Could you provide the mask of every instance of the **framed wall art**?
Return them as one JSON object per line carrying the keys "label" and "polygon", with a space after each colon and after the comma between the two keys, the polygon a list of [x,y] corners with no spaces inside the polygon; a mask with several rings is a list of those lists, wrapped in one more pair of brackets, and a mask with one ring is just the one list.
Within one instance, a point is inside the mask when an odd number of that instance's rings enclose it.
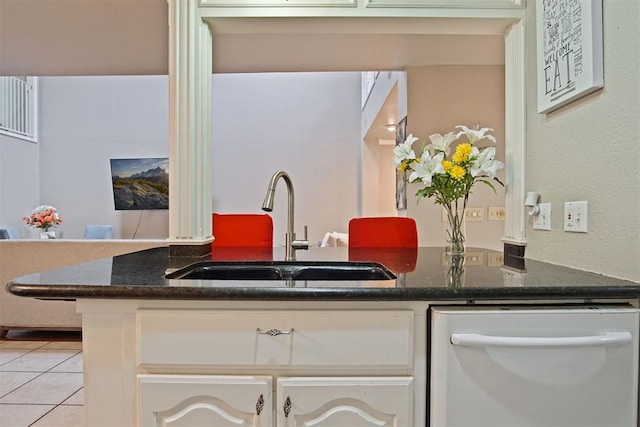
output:
{"label": "framed wall art", "polygon": [[168,158],[130,158],[126,159],[110,159],[111,175],[115,210],[152,210],[169,208],[169,191]]}
{"label": "framed wall art", "polygon": [[538,113],[548,113],[604,86],[603,75],[603,42],[602,19],[602,0],[541,0],[536,2],[537,62],[537,79]]}
{"label": "framed wall art", "polygon": [[[406,186],[407,182],[406,172],[401,172],[397,170],[396,173],[396,210],[403,210],[407,208],[407,190]],[[407,117],[406,116],[396,125],[396,146],[404,142],[406,138]]]}

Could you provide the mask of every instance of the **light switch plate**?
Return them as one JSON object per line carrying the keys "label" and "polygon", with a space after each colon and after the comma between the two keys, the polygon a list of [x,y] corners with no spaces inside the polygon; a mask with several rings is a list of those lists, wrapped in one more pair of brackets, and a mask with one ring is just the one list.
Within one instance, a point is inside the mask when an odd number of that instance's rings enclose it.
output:
{"label": "light switch plate", "polygon": [[533,229],[538,230],[544,230],[551,231],[551,203],[542,203],[537,206],[539,206],[539,212],[537,216],[534,216]]}

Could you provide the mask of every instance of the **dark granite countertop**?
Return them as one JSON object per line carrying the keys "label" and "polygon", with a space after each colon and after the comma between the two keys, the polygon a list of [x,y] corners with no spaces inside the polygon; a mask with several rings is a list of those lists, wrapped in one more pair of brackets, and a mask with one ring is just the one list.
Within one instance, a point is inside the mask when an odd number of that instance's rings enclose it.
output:
{"label": "dark granite countertop", "polygon": [[640,284],[596,274],[526,259],[518,259],[518,268],[504,266],[502,253],[483,249],[468,248],[463,263],[454,263],[442,248],[427,247],[416,250],[387,250],[383,249],[351,250],[344,248],[312,248],[308,251],[298,251],[298,260],[331,261],[379,261],[398,276],[395,280],[371,281],[297,281],[288,283],[282,280],[264,281],[229,280],[169,280],[164,278],[165,274],[196,262],[212,260],[265,259],[284,260],[284,252],[282,248],[265,251],[242,248],[215,251],[209,256],[197,258],[189,257],[169,257],[169,248],[161,247],[103,259],[17,278],[7,284],[7,291],[19,296],[49,299],[101,298],[122,299],[245,300],[376,300],[431,301],[440,300],[605,299],[640,299]]}

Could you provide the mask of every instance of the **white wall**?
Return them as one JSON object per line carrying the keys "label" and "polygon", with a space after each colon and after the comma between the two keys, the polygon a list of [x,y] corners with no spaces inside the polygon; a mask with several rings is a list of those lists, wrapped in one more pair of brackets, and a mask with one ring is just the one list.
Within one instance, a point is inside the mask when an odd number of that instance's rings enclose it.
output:
{"label": "white wall", "polygon": [[[271,74],[214,74],[213,86],[213,210],[222,213],[262,213],[261,208],[269,180],[274,172],[284,170],[291,176],[295,192],[295,223],[298,236],[302,236],[304,225],[308,225],[310,242],[319,242],[327,231],[346,231],[349,218],[357,216],[358,183],[360,143],[360,73],[275,73]],[[286,229],[287,199],[284,182],[279,182],[272,216],[274,220],[274,245],[283,244]]]}
{"label": "white wall", "polygon": [[[640,281],[640,72],[640,33],[637,26],[640,21],[640,3],[636,0],[603,0],[604,38],[604,88],[546,115],[537,113],[536,98],[536,74],[535,1],[527,1],[527,79],[527,190],[540,192],[542,201],[552,204],[552,231],[533,230],[530,221],[527,227],[527,256],[531,258],[633,280]],[[588,200],[588,234],[568,233],[563,231],[564,201]]]}
{"label": "white wall", "polygon": [[[406,115],[406,72],[402,71],[388,71],[379,73],[371,90],[361,114],[361,134],[363,139],[370,133],[373,123],[381,120],[384,125],[397,122]],[[386,111],[387,100],[391,97],[396,100],[393,110]],[[392,133],[390,139],[395,139]],[[382,117],[378,116],[382,113]]]}
{"label": "white wall", "polygon": [[[326,231],[346,231],[348,220],[357,214],[360,113],[360,73],[297,73],[281,74],[214,75],[213,147],[214,210],[220,212],[259,212],[269,179],[273,172],[283,169],[291,175],[295,187],[297,232],[301,235],[304,224],[308,224],[310,241],[320,241]],[[45,77],[40,82],[41,109],[40,176],[40,200],[30,200],[27,213],[39,203],[55,205],[65,221],[58,229],[64,238],[81,238],[86,224],[113,224],[116,238],[166,238],[168,234],[168,211],[115,211],[111,189],[109,158],[166,157],[168,150],[168,80],[166,76],[108,76],[102,77]],[[284,183],[279,183],[273,215],[275,228],[274,243],[279,244],[283,240],[286,226],[287,200]],[[20,196],[38,188],[33,182]]]}
{"label": "white wall", "polygon": [[[380,145],[378,140],[365,139],[362,152],[363,172],[363,201],[362,216],[368,217],[373,216],[398,216],[399,212],[396,208],[396,186],[395,177],[396,179],[395,167],[393,163],[393,145]],[[400,216],[404,216],[401,212]]]}
{"label": "white wall", "polygon": [[64,238],[82,238],[86,224],[113,224],[115,238],[131,239],[164,238],[168,236],[168,210],[130,211],[114,211],[109,158],[168,157],[168,76],[100,76],[95,77],[42,77],[40,83],[40,203],[56,206],[64,222],[59,228]]}
{"label": "white wall", "polygon": [[363,138],[362,155],[362,198],[361,216],[404,216],[406,211],[399,212],[396,208],[396,175],[393,163],[393,151],[394,145],[381,145],[379,140],[388,140],[395,141],[395,133],[386,131],[383,127],[390,123],[396,123],[406,115],[406,72],[395,71],[379,73],[361,115],[361,133]]}
{"label": "white wall", "polygon": [[0,226],[12,226],[17,230],[21,237],[26,238],[30,236],[30,231],[21,220],[22,216],[28,215],[39,202],[39,188],[38,145],[32,142],[0,134]]}

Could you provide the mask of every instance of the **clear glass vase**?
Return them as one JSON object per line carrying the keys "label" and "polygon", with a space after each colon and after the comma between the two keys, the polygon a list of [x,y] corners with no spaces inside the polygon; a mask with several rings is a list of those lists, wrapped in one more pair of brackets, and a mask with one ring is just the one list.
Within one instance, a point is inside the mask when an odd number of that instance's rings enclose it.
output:
{"label": "clear glass vase", "polygon": [[464,286],[465,268],[465,256],[458,254],[446,254],[446,283],[447,287],[460,287]]}
{"label": "clear glass vase", "polygon": [[56,238],[56,234],[55,231],[49,230],[42,230],[40,233],[40,239],[45,240],[50,239],[54,239]]}
{"label": "clear glass vase", "polygon": [[447,213],[446,247],[446,253],[454,255],[464,255],[465,251],[465,231],[464,222],[466,203],[466,198],[462,198],[454,201],[448,205],[444,206]]}

